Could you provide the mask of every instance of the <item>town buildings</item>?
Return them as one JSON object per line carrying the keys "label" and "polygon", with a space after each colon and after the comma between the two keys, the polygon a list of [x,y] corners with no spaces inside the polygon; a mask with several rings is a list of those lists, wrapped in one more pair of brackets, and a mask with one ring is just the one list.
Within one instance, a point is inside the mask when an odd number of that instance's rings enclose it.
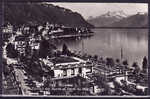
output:
{"label": "town buildings", "polygon": [[[115,65],[116,68],[112,68],[113,66],[107,66],[107,64],[101,62],[101,63],[96,60],[92,60],[92,58],[87,58],[88,62],[82,59],[82,55],[79,59],[79,55],[70,55],[68,56],[61,53],[60,55],[48,56],[50,55],[46,54],[47,58],[42,58],[37,56],[34,61],[26,61],[19,64],[24,68],[28,68],[30,69],[26,69],[26,73],[27,76],[23,75],[23,78],[27,79],[32,78],[34,77],[30,76],[32,75],[33,71],[31,71],[30,70],[30,74],[27,74],[29,71],[27,70],[34,69],[35,71],[38,69],[37,75],[33,75],[36,76],[41,76],[42,80],[40,83],[34,79],[33,83],[34,82],[36,82],[35,87],[36,88],[42,87],[51,88],[51,89],[46,91],[50,91],[51,90],[54,90],[58,93],[54,93],[54,95],[59,94],[58,90],[63,91],[58,88],[68,88],[67,90],[63,90],[67,93],[68,91],[70,95],[74,93],[77,92],[80,92],[76,94],[80,94],[82,95],[86,93],[94,95],[97,94],[103,90],[105,90],[105,88],[101,85],[99,83],[104,81],[102,80],[97,83],[93,81],[98,78],[94,77],[93,78],[93,73],[98,74],[98,76],[104,76],[107,80],[105,83],[115,90],[115,86],[113,84],[112,79],[115,78],[119,78],[118,76],[122,77],[120,81],[126,77],[126,73],[124,76],[122,67],[117,68]],[[41,41],[47,37],[48,32],[54,34],[60,33],[59,28],[52,30],[53,31],[48,30],[54,27],[49,24],[48,23],[46,27],[41,27],[37,30],[37,26],[27,27],[29,26],[23,26],[20,28],[18,28],[19,34],[17,32],[13,37],[16,39],[9,42],[14,44],[15,48],[19,53],[21,55],[25,56],[25,55],[29,56],[31,53],[31,56],[34,55],[34,51],[39,51],[40,47]],[[8,31],[4,29],[5,33],[6,32],[12,33],[11,29],[8,29]],[[64,28],[72,31],[73,28],[65,28],[64,26]],[[134,75],[132,73],[131,75],[127,75],[127,77],[132,76]],[[48,82],[48,86],[43,86],[46,85],[45,82]],[[29,50],[29,53],[26,53],[26,50]],[[43,29],[42,33],[38,33]],[[13,28],[10,26],[8,26],[8,28]],[[26,63],[26,62],[32,62],[27,64]],[[32,66],[32,68],[30,67],[30,63]],[[49,93],[50,96],[53,93]],[[38,73],[39,71],[43,71],[39,73]],[[29,60],[32,58],[28,58]],[[59,35],[63,35],[63,32],[62,34]],[[49,48],[48,50],[45,51],[49,51]],[[57,53],[56,49],[55,52]],[[80,90],[77,89],[80,88]],[[45,48],[44,46],[43,49]],[[34,64],[31,63],[36,63]]]}
{"label": "town buildings", "polygon": [[2,35],[4,43],[6,40],[8,42],[10,37],[12,37],[13,33],[13,27],[10,23],[6,25],[7,26],[2,27],[2,32],[3,34]]}
{"label": "town buildings", "polygon": [[26,41],[26,37],[24,36],[16,36],[15,39],[15,44],[14,42],[15,48],[20,54],[21,55],[25,55]]}

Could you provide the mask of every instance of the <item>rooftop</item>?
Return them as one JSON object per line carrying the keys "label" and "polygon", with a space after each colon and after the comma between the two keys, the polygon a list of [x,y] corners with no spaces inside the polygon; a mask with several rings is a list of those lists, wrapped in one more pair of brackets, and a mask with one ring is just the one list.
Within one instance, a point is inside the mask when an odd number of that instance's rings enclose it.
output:
{"label": "rooftop", "polygon": [[[92,66],[88,64],[86,65],[85,65],[86,63],[87,62],[79,58],[75,57],[61,56],[60,57],[56,57],[52,59],[41,59],[44,63],[45,64],[53,68],[57,69],[68,68],[72,68],[78,66],[78,64],[81,64],[79,66]],[[53,67],[54,66],[56,67]]]}
{"label": "rooftop", "polygon": [[51,60],[54,64],[55,62],[55,65],[62,65],[75,64],[82,63],[83,61],[83,63],[87,62],[79,58],[75,57],[61,56],[59,57],[57,57]]}

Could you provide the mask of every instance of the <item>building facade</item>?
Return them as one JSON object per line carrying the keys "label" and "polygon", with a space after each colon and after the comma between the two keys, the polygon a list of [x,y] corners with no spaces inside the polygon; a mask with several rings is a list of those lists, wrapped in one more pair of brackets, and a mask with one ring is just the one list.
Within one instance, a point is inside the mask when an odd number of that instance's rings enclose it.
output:
{"label": "building facade", "polygon": [[20,54],[21,55],[25,55],[25,49],[27,44],[26,39],[26,37],[24,36],[16,36],[15,38],[15,42],[14,45],[15,43],[15,48]]}

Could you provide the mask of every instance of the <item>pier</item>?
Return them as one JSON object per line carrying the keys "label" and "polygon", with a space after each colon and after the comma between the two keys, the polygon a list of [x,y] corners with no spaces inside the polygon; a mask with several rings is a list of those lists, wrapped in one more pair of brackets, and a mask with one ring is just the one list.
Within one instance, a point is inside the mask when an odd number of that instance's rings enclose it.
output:
{"label": "pier", "polygon": [[86,37],[93,36],[93,34],[89,33],[87,34],[81,34],[71,35],[67,35],[55,36],[51,36],[51,38],[55,39],[64,38],[68,38],[81,37]]}

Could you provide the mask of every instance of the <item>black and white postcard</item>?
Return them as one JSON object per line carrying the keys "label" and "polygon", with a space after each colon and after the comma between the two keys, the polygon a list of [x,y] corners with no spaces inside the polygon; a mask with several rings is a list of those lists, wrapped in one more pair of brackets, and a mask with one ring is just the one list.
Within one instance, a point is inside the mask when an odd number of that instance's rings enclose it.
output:
{"label": "black and white postcard", "polygon": [[90,3],[86,2],[17,2],[4,2],[2,6],[3,10],[2,38],[2,66],[3,64],[2,73],[2,96],[40,96],[44,97],[59,96],[94,96],[98,97],[105,96],[148,96],[148,35],[149,31],[148,26],[148,3],[108,3],[94,2]]}

